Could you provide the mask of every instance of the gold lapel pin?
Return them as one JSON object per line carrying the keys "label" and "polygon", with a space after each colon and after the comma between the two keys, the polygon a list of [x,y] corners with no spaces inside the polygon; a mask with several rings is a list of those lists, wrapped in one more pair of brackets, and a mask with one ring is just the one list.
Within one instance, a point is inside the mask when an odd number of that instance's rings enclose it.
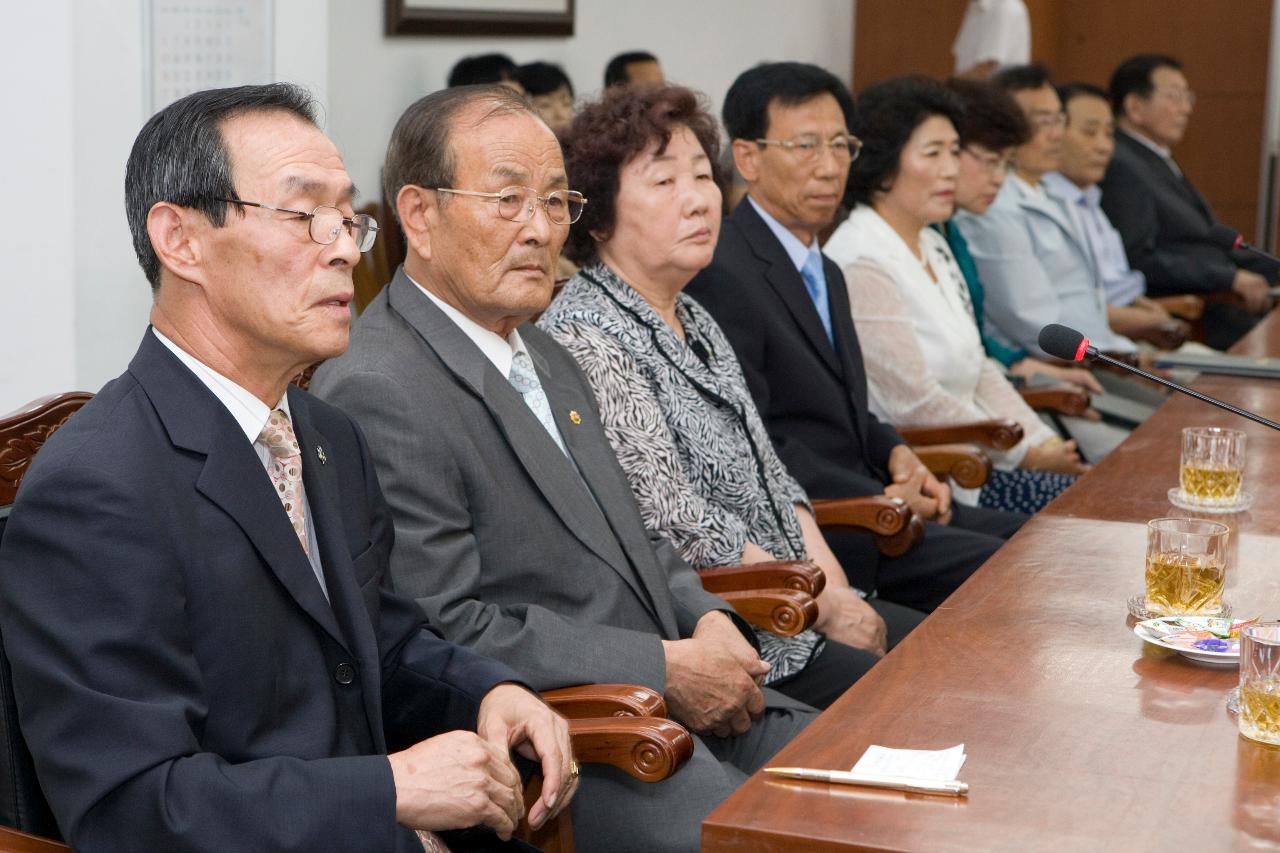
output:
{"label": "gold lapel pin", "polygon": [[580,425],[582,418],[576,410],[571,410],[569,413],[569,418],[571,422],[575,425]]}
{"label": "gold lapel pin", "polygon": [[327,458],[322,448],[318,444],[316,449],[317,455],[319,461],[322,465],[327,464]]}

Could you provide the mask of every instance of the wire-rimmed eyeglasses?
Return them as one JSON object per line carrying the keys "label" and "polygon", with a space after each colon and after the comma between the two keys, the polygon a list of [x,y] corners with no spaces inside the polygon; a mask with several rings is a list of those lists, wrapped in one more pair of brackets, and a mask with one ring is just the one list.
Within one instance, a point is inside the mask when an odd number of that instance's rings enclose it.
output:
{"label": "wire-rimmed eyeglasses", "polygon": [[309,236],[316,244],[329,245],[336,241],[341,230],[345,228],[352,237],[361,253],[366,252],[374,245],[378,229],[377,221],[365,214],[356,214],[351,217],[345,217],[339,209],[330,205],[318,205],[310,214],[302,211],[271,206],[260,203],[216,197],[216,201],[237,205],[254,207],[271,211],[290,213],[299,218],[308,220]]}
{"label": "wire-rimmed eyeglasses", "polygon": [[754,139],[756,143],[763,146],[775,145],[794,153],[804,160],[815,160],[822,148],[827,147],[838,160],[855,161],[862,146],[862,141],[852,134],[837,134],[826,140],[822,139],[817,133],[799,134],[791,139]]}
{"label": "wire-rimmed eyeglasses", "polygon": [[562,225],[574,224],[580,218],[587,200],[578,191],[564,190],[555,190],[542,197],[532,187],[510,186],[496,192],[482,192],[439,187],[425,189],[457,195],[490,199],[496,204],[499,216],[510,221],[521,223],[530,221],[539,205],[543,208],[552,223]]}

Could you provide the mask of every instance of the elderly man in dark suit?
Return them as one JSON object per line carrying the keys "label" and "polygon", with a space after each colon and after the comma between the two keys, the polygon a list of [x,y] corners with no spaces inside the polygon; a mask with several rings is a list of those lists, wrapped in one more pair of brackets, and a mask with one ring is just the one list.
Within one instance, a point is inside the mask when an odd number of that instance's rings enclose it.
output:
{"label": "elderly man in dark suit", "polygon": [[1258,317],[1270,309],[1269,287],[1276,282],[1277,270],[1273,263],[1221,247],[1208,234],[1217,221],[1210,206],[1173,159],[1171,149],[1181,141],[1196,101],[1178,59],[1159,54],[1141,54],[1125,60],[1112,75],[1109,92],[1118,127],[1115,154],[1100,185],[1102,209],[1122,236],[1130,264],[1146,277],[1147,292],[1152,295],[1235,293],[1241,305],[1212,301],[1206,304],[1204,323],[1207,344],[1224,350],[1250,329]]}
{"label": "elderly man in dark suit", "polygon": [[704,592],[697,575],[665,540],[649,538],[632,492],[600,423],[589,385],[571,355],[529,322],[551,301],[556,259],[583,202],[569,187],[557,139],[524,100],[497,86],[439,91],[410,106],[394,130],[384,170],[384,197],[394,201],[409,247],[405,263],[355,324],[351,351],[319,368],[311,385],[318,395],[351,413],[366,431],[397,529],[391,567],[397,589],[412,595],[448,637],[508,663],[539,690],[594,681],[640,683],[664,693],[672,716],[697,733],[693,758],[675,777],[647,786],[608,768],[586,767],[573,815],[575,837],[585,850],[695,850],[703,817],[813,717],[813,710],[755,684],[767,669],[750,640],[751,632],[722,599]]}
{"label": "elderly man in dark suit", "polygon": [[741,74],[727,94],[723,114],[738,171],[746,181],[750,192],[724,223],[713,262],[685,290],[711,311],[732,343],[764,421],[784,463],[812,498],[827,498],[884,493],[904,498],[928,523],[924,542],[901,558],[881,558],[868,535],[837,533],[828,538],[854,586],[916,609],[933,610],[1021,525],[1024,516],[951,504],[949,488],[931,475],[893,428],[869,413],[866,378],[843,275],[818,247],[817,234],[831,222],[842,197],[856,141],[848,139],[854,101],[844,85],[826,70],[797,62],[760,65]]}
{"label": "elderly man in dark suit", "polygon": [[[127,371],[109,384],[41,449],[18,495],[0,552],[0,612],[22,726],[42,787],[63,834],[76,850],[437,850],[441,831],[485,825],[508,838],[523,809],[510,748],[540,758],[549,788],[529,815],[536,824],[564,805],[576,785],[566,724],[500,664],[431,634],[413,602],[392,594],[386,571],[393,532],[363,436],[348,416],[287,384],[302,366],[339,353],[347,346],[353,265],[375,236],[375,223],[351,214],[352,187],[337,150],[316,126],[310,96],[289,84],[200,91],[152,116],[134,144],[126,176],[126,204],[137,254],[155,293],[152,323]],[[492,849],[500,840],[475,830],[446,837],[450,849]]]}

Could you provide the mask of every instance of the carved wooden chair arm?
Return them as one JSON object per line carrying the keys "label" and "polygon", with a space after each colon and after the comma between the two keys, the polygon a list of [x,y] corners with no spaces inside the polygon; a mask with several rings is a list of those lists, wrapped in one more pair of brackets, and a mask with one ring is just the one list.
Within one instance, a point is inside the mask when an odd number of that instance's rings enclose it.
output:
{"label": "carved wooden chair arm", "polygon": [[1006,450],[1017,444],[1023,437],[1022,426],[1011,419],[995,419],[961,424],[954,424],[938,427],[898,427],[899,434],[909,445],[930,445],[960,443],[975,443],[998,450]]}
{"label": "carved wooden chair arm", "polygon": [[1153,301],[1159,304],[1171,315],[1189,321],[1196,321],[1202,317],[1204,309],[1204,301],[1201,297],[1190,294],[1155,297]]}
{"label": "carved wooden chair arm", "polygon": [[805,593],[788,589],[758,589],[749,591],[737,591],[720,593],[720,597],[730,604],[741,617],[751,624],[782,636],[794,636],[812,625],[818,617],[818,606],[813,597]]}
{"label": "carved wooden chair arm", "polygon": [[913,516],[912,511],[903,500],[886,495],[873,495],[850,498],[812,500],[812,504],[818,525],[825,529],[851,528],[870,532],[878,536],[892,536],[905,528]]}
{"label": "carved wooden chair arm", "polygon": [[716,594],[764,589],[789,589],[803,592],[816,598],[825,587],[825,574],[810,560],[751,563],[735,566],[704,568],[698,572],[705,590]]}
{"label": "carved wooden chair arm", "polygon": [[1088,392],[1074,386],[1057,386],[1059,387],[1023,388],[1020,392],[1025,403],[1036,411],[1049,411],[1072,416],[1079,416],[1089,409],[1090,399]]}
{"label": "carved wooden chair arm", "polygon": [[984,484],[990,475],[991,461],[985,452],[971,444],[941,444],[913,448],[920,459],[931,472],[940,477],[945,476],[950,477],[959,485],[966,488],[977,488]]}
{"label": "carved wooden chair arm", "polygon": [[597,683],[542,691],[541,696],[548,705],[562,715],[570,719],[620,717],[666,717],[666,702],[660,693],[642,685]]}

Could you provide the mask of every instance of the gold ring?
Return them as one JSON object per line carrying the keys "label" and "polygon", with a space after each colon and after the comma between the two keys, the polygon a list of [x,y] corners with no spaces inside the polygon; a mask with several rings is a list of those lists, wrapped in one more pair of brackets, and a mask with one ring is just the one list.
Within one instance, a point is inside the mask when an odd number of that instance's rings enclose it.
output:
{"label": "gold ring", "polygon": [[579,765],[576,759],[571,759],[570,767],[569,771],[572,778],[577,778],[580,772]]}

